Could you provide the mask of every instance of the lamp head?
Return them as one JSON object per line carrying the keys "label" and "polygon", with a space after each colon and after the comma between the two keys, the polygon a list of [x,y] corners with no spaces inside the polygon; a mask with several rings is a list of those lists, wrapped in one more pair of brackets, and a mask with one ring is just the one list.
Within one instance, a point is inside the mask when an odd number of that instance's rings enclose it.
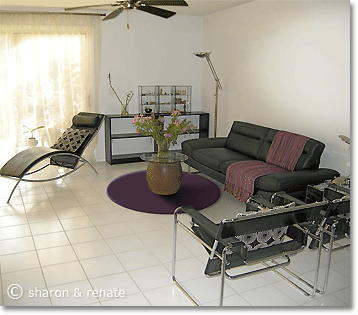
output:
{"label": "lamp head", "polygon": [[207,57],[209,56],[211,52],[209,51],[201,51],[199,52],[194,52],[194,56],[195,55],[201,58]]}

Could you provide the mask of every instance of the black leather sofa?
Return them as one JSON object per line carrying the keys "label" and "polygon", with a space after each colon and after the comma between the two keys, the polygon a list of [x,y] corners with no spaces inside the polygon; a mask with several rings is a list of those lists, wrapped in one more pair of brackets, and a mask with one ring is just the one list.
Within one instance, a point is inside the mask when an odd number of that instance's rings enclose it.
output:
{"label": "black leather sofa", "polygon": [[[225,183],[226,171],[229,165],[235,162],[249,160],[258,160],[265,161],[267,153],[275,135],[279,131],[277,130],[245,122],[235,121],[232,126],[228,137],[208,138],[203,138],[187,140],[182,142],[182,152],[188,156],[188,160],[185,163],[203,173],[222,183]],[[320,183],[326,180],[332,179],[341,175],[337,171],[325,168],[319,168],[320,160],[322,154],[325,146],[322,142],[312,139],[307,141],[302,154],[298,161],[294,171],[285,173],[266,175],[260,177],[255,180],[255,194],[261,195],[266,199],[271,198],[272,194],[279,191],[284,191],[297,198],[304,200],[307,185]]]}

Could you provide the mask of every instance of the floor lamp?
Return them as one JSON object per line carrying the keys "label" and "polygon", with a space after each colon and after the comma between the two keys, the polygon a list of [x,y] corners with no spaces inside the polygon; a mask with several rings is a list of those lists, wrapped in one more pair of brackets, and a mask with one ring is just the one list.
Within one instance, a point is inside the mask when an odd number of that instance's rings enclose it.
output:
{"label": "floor lamp", "polygon": [[217,130],[218,110],[218,92],[220,88],[222,91],[222,86],[214,68],[209,56],[211,52],[207,51],[201,51],[199,52],[195,52],[194,55],[199,56],[197,57],[203,58],[205,57],[216,82],[215,104],[215,108],[214,125],[214,138],[216,138]]}

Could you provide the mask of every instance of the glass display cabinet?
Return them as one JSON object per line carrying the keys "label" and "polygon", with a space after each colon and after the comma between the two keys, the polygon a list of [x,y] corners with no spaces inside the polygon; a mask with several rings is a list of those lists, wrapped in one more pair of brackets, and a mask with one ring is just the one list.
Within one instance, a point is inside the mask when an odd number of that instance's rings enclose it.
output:
{"label": "glass display cabinet", "polygon": [[192,86],[175,86],[157,85],[155,86],[138,86],[139,104],[139,112],[143,114],[158,113],[170,113],[175,110],[179,110],[182,114],[191,113]]}

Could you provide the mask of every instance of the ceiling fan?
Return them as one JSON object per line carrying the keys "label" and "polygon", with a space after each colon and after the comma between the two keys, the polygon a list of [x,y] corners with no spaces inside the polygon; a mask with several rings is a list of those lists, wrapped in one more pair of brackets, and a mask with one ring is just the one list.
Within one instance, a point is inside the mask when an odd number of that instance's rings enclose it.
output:
{"label": "ceiling fan", "polygon": [[122,1],[115,1],[115,3],[110,4],[106,4],[83,6],[77,7],[65,8],[65,11],[81,9],[86,8],[92,8],[104,6],[118,7],[113,11],[106,16],[103,20],[109,20],[115,18],[125,10],[136,9],[142,11],[164,18],[168,18],[176,14],[176,12],[171,11],[161,8],[153,7],[153,5],[166,6],[188,6],[185,0],[124,0]]}

